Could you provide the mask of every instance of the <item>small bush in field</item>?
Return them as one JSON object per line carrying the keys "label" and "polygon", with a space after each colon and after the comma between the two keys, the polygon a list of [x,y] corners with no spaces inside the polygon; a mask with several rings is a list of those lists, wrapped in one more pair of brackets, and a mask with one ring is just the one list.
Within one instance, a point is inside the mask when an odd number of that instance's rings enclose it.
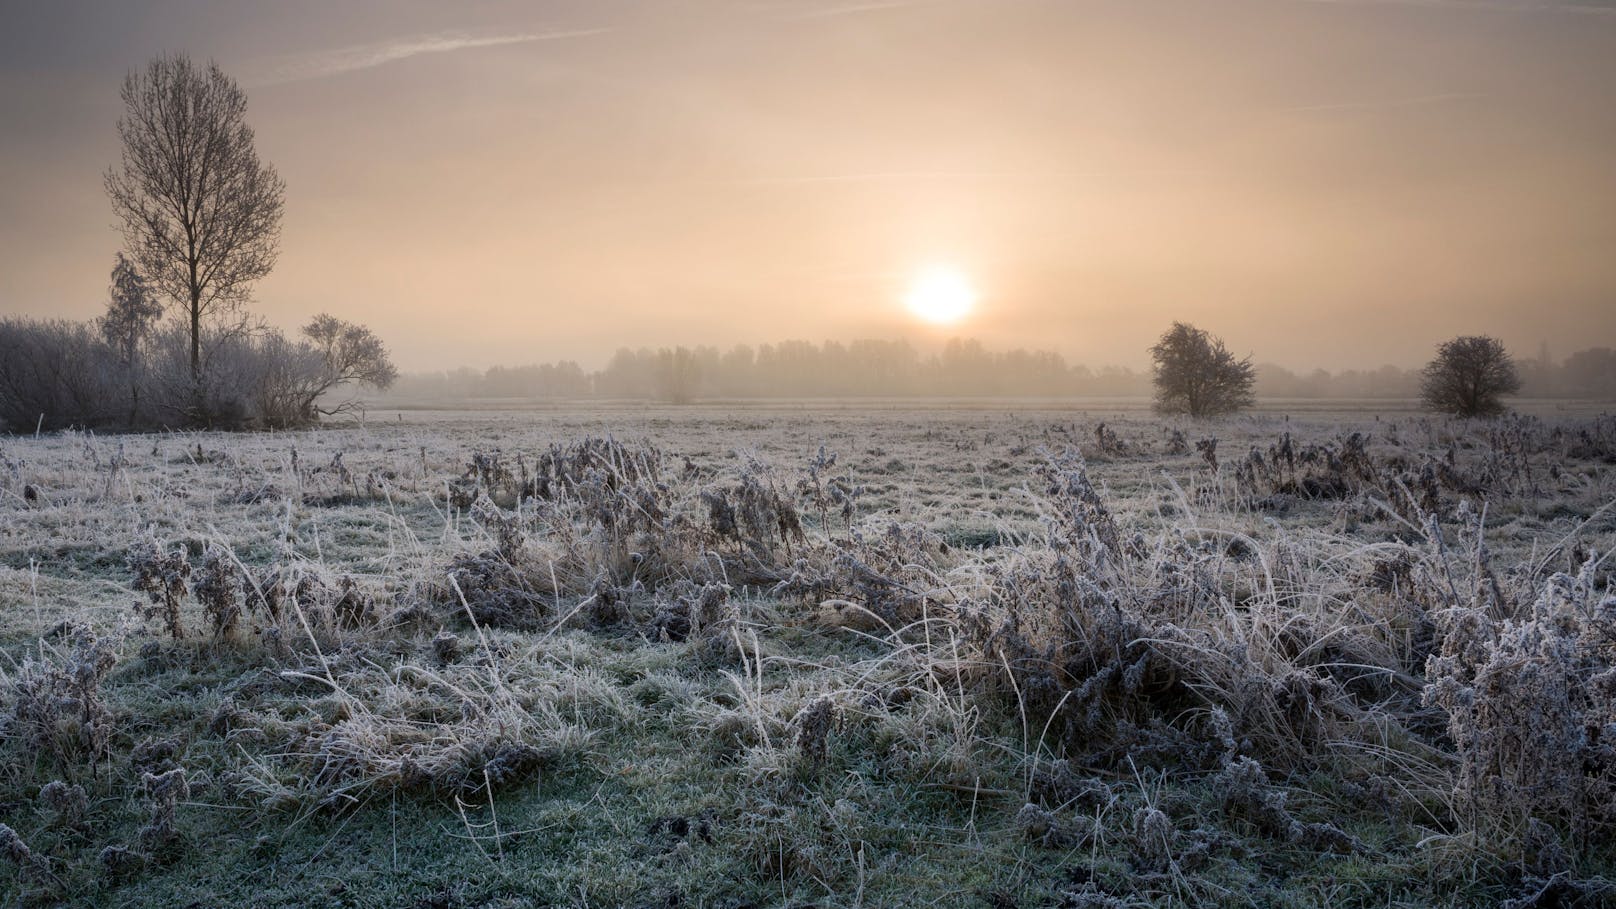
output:
{"label": "small bush in field", "polygon": [[52,826],[59,829],[77,830],[83,827],[89,808],[88,796],[81,785],[66,783],[60,780],[53,780],[40,789],[39,798],[40,804],[52,813]]}
{"label": "small bush in field", "polygon": [[190,786],[184,768],[175,768],[159,774],[145,773],[142,779],[142,784],[151,812],[151,820],[139,830],[140,842],[147,852],[156,855],[171,850],[178,840],[178,832],[175,826],[176,808],[179,802],[190,797]]}
{"label": "small bush in field", "polygon": [[1132,820],[1132,858],[1136,868],[1148,872],[1165,872],[1175,864],[1173,852],[1176,832],[1172,821],[1165,813],[1154,807],[1146,806],[1135,811]]}
{"label": "small bush in field", "polygon": [[823,697],[814,701],[799,712],[793,722],[798,753],[809,768],[816,771],[823,766],[827,757],[829,738],[837,720],[837,708],[831,699]]}
{"label": "small bush in field", "polygon": [[65,769],[87,760],[93,769],[106,755],[113,719],[103,701],[101,685],[116,663],[114,646],[81,625],[70,628],[71,649],[64,658],[52,658],[43,651],[25,656],[12,681],[13,704],[8,731],[36,758],[44,758]]}
{"label": "small bush in field", "polygon": [[151,541],[132,548],[128,558],[128,568],[134,575],[134,585],[136,590],[146,593],[149,601],[141,610],[144,617],[160,619],[171,637],[177,641],[185,637],[180,610],[190,594],[189,583],[193,569],[183,548],[170,551],[156,541]]}
{"label": "small bush in field", "polygon": [[1577,840],[1608,836],[1616,827],[1616,699],[1616,596],[1598,589],[1592,559],[1577,577],[1559,573],[1548,579],[1526,617],[1493,621],[1477,610],[1460,610],[1438,655],[1432,657],[1427,668],[1426,700],[1445,709],[1460,765],[1454,793],[1469,822],[1506,848],[1520,847],[1534,822],[1545,822]]}
{"label": "small bush in field", "polygon": [[38,883],[59,885],[60,881],[52,871],[50,858],[32,849],[26,841],[9,825],[0,822],[0,855],[4,855],[26,877]]}
{"label": "small bush in field", "polygon": [[245,576],[231,553],[217,546],[210,546],[199,569],[195,573],[193,593],[200,604],[215,636],[222,637],[233,633],[242,617],[245,597]]}
{"label": "small bush in field", "polygon": [[1519,392],[1521,382],[1513,361],[1501,342],[1494,338],[1482,336],[1456,337],[1440,345],[1436,356],[1422,371],[1421,400],[1430,410],[1466,417],[1492,417],[1505,412],[1501,397]]}

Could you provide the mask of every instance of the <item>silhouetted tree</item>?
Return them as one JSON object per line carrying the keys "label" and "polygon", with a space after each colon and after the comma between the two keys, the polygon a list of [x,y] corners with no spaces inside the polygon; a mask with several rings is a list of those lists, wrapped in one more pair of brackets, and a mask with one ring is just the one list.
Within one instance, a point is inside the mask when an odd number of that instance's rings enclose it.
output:
{"label": "silhouetted tree", "polygon": [[303,333],[318,357],[317,367],[300,385],[302,418],[309,419],[320,413],[335,413],[343,407],[317,412],[316,403],[320,396],[341,385],[351,383],[385,390],[397,379],[397,373],[382,342],[369,328],[343,321],[327,314],[319,314],[304,328]]}
{"label": "silhouetted tree", "polygon": [[127,250],[149,285],[179,309],[189,327],[191,377],[201,398],[203,321],[211,315],[234,308],[246,299],[251,284],[269,273],[276,260],[285,185],[274,169],[260,162],[254,147],[254,133],[245,123],[246,96],[237,84],[211,62],[203,69],[181,54],[155,58],[142,73],[128,75],[121,90],[126,115],[117,122],[122,144],[121,166],[107,172],[104,185],[120,220]]}
{"label": "silhouetted tree", "polygon": [[1196,417],[1235,412],[1252,405],[1256,372],[1250,358],[1237,359],[1225,347],[1222,341],[1188,324],[1175,322],[1150,351],[1154,362],[1154,378],[1157,411],[1164,413],[1185,413]]}
{"label": "silhouetted tree", "polygon": [[1592,397],[1604,397],[1616,395],[1616,351],[1609,348],[1590,348],[1573,354],[1567,358],[1562,368],[1563,380],[1566,390],[1573,394]]}
{"label": "silhouetted tree", "polygon": [[1499,415],[1505,409],[1500,397],[1520,391],[1521,382],[1512,359],[1500,341],[1487,336],[1461,336],[1440,344],[1436,357],[1423,369],[1421,391],[1423,404],[1431,410],[1467,417]]}
{"label": "silhouetted tree", "polygon": [[107,310],[97,324],[104,339],[116,353],[120,364],[128,376],[130,401],[128,425],[132,427],[138,423],[141,349],[161,312],[161,306],[152,297],[142,277],[123,254],[119,253],[112,271]]}
{"label": "silhouetted tree", "polygon": [[656,378],[659,396],[664,400],[676,404],[687,404],[694,399],[701,376],[700,365],[694,353],[687,348],[681,346],[671,350],[665,348],[658,351],[657,358]]}

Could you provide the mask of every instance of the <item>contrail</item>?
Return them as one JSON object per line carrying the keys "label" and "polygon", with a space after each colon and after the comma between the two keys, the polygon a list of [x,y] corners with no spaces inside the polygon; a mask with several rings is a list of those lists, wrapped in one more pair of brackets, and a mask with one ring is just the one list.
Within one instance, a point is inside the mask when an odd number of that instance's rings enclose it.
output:
{"label": "contrail", "polygon": [[1485,97],[1484,95],[1472,93],[1446,93],[1412,97],[1293,106],[1276,109],[1280,113],[1293,113],[1374,110],[1426,106]]}
{"label": "contrail", "polygon": [[876,182],[894,180],[920,181],[933,180],[959,180],[1021,178],[1043,176],[1016,172],[986,171],[916,171],[884,171],[877,172],[769,177],[735,181],[742,184],[755,185]]}
{"label": "contrail", "polygon": [[1030,181],[1086,179],[1100,177],[1181,176],[1195,173],[1187,170],[1133,171],[1098,170],[1094,171],[886,171],[809,175],[787,175],[727,181],[730,185],[746,185],[755,186],[853,183],[994,180],[1019,180]]}
{"label": "contrail", "polygon": [[592,36],[610,31],[604,28],[485,36],[476,36],[461,32],[448,32],[273,58],[265,74],[248,82],[258,86],[282,84],[329,77],[370,68],[424,54],[446,53],[460,50]]}
{"label": "contrail", "polygon": [[935,5],[943,0],[872,0],[869,2],[848,4],[801,11],[784,17],[789,20],[808,20],[863,13],[875,12],[916,6]]}

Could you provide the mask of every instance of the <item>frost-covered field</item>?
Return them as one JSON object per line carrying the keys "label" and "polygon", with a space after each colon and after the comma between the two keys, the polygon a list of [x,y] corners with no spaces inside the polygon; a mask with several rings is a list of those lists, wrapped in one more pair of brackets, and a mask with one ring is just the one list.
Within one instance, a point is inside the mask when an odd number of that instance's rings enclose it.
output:
{"label": "frost-covered field", "polygon": [[0,822],[8,856],[4,901],[128,905],[1316,905],[1596,905],[1610,899],[1616,808],[1616,598],[1606,554],[1616,545],[1616,419],[1591,410],[1470,423],[1371,409],[1262,414],[1209,423],[1163,420],[1121,407],[1085,411],[1033,403],[1013,409],[830,405],[373,414],[367,425],[298,434],[0,438]]}

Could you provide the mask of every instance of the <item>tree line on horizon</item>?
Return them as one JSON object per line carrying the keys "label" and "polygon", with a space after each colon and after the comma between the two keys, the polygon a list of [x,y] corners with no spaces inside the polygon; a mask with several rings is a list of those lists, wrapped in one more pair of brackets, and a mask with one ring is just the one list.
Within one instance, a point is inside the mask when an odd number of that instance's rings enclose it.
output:
{"label": "tree line on horizon", "polygon": [[[123,234],[103,317],[93,322],[0,318],[0,432],[76,427],[105,430],[286,428],[307,425],[348,406],[323,400],[340,385],[364,385],[385,391],[398,377],[383,344],[369,329],[322,313],[290,338],[245,310],[252,285],[271,271],[277,258],[285,186],[273,168],[259,161],[245,116],[246,94],[214,64],[198,67],[183,55],[166,55],[127,77],[122,87],[121,160],[105,177],[105,187]],[[923,355],[905,341],[787,341],[774,344],[621,349],[599,371],[587,372],[575,362],[411,376],[396,384],[398,394],[445,399],[480,397],[641,399],[683,403],[703,398],[1135,396],[1154,392],[1158,411],[1205,416],[1239,411],[1252,403],[1257,390],[1270,397],[1419,397],[1433,410],[1472,416],[1501,413],[1500,397],[1513,394],[1616,398],[1616,350],[1591,347],[1555,364],[1545,355],[1518,364],[1495,339],[1465,335],[1444,343],[1424,370],[1316,371],[1306,375],[1234,357],[1216,337],[1185,323],[1174,323],[1153,348],[1149,373],[1114,366],[1094,370],[1048,351],[992,351],[974,339],[952,339],[937,354]]]}
{"label": "tree line on horizon", "polygon": [[[1095,369],[1071,362],[1052,351],[993,351],[973,339],[953,339],[935,354],[924,354],[906,341],[787,341],[773,344],[619,349],[601,369],[590,371],[572,359],[524,366],[498,366],[402,374],[389,393],[397,399],[526,398],[568,400],[597,398],[679,402],[707,399],[875,397],[995,397],[1147,396],[1154,392],[1154,371],[1112,366]],[[1424,370],[1385,365],[1376,369],[1298,372],[1272,363],[1254,363],[1254,391],[1268,398],[1414,399],[1421,395]],[[1514,360],[1522,395],[1534,398],[1616,398],[1616,349],[1595,346],[1555,362],[1546,355]]]}

